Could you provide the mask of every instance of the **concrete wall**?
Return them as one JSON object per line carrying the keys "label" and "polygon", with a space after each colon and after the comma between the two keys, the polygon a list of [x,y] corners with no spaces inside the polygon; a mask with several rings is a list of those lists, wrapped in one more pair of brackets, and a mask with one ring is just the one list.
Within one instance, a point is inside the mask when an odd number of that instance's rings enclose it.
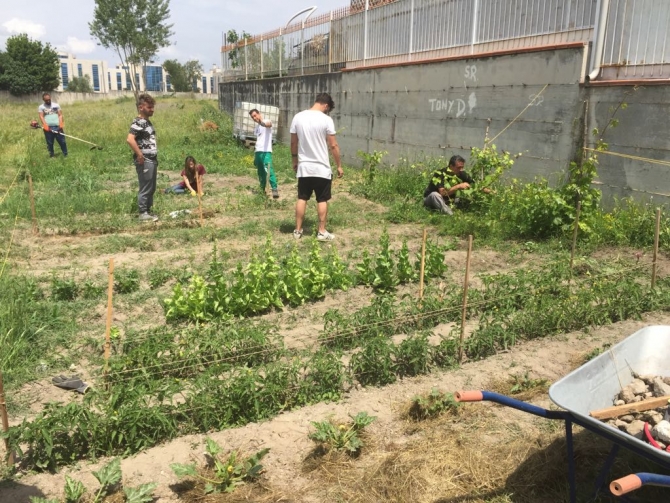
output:
{"label": "concrete wall", "polygon": [[[105,93],[81,93],[61,92],[53,91],[51,94],[52,100],[60,105],[66,105],[78,102],[98,101],[105,100],[116,99],[120,97],[134,97],[133,91],[112,91]],[[0,103],[36,103],[38,106],[42,101],[42,93],[31,94],[17,97],[12,95],[7,91],[0,91]],[[170,93],[166,94],[158,93],[148,93],[154,96],[172,96],[203,100],[215,100],[219,97],[215,94],[189,93]]]}
{"label": "concrete wall", "polygon": [[[279,138],[288,142],[288,125],[294,113],[309,107],[317,92],[330,92],[337,104],[333,115],[345,163],[358,164],[357,151],[387,150],[387,162],[404,157],[469,155],[470,147],[483,145],[487,127],[490,139],[500,134],[494,142],[499,148],[521,155],[510,175],[528,180],[540,175],[555,183],[565,175],[570,162],[579,158],[584,141],[584,131],[602,130],[616,107],[623,101],[628,107],[618,112],[619,126],[608,130],[605,139],[611,151],[655,159],[670,160],[670,136],[667,125],[670,114],[670,85],[652,85],[633,91],[633,86],[586,86],[581,84],[586,70],[587,48],[581,45],[571,45],[554,49],[390,67],[374,68],[331,74],[225,83],[219,87],[220,108],[232,112],[235,101],[253,101],[278,106],[281,111]],[[625,196],[647,199],[651,196],[670,203],[670,167],[602,154],[599,159],[600,186],[606,199]],[[590,133],[586,143],[593,145],[595,140]],[[585,103],[589,102],[585,129]]]}
{"label": "concrete wall", "polygon": [[389,162],[400,157],[468,155],[471,146],[483,146],[487,125],[492,138],[509,124],[548,83],[541,97],[495,143],[502,149],[524,154],[515,167],[516,176],[527,178],[540,175],[548,177],[563,170],[581,144],[583,107],[579,82],[583,72],[585,47],[579,46],[559,51],[547,51],[352,71],[340,73],[225,83],[220,86],[220,108],[232,112],[235,101],[254,101],[278,106],[281,111],[279,138],[288,141],[287,126],[295,113],[310,106],[315,95],[323,91],[329,92],[337,104],[333,114],[344,159],[349,163],[357,163],[356,151],[387,150]]}

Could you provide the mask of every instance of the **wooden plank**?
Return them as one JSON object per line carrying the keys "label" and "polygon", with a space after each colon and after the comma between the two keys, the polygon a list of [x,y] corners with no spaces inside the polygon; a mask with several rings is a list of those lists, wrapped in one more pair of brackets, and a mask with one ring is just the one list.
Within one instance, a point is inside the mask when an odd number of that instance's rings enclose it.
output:
{"label": "wooden plank", "polygon": [[590,416],[599,419],[607,419],[619,417],[634,412],[641,412],[669,405],[670,396],[664,396],[662,397],[656,397],[624,405],[614,406],[589,412]]}

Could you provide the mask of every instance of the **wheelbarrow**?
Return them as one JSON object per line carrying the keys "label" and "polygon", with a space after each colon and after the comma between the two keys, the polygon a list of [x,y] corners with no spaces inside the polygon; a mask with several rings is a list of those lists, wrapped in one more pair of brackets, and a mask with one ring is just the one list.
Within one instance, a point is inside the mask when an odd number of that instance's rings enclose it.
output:
{"label": "wheelbarrow", "polygon": [[[612,442],[613,446],[596,480],[594,498],[602,487],[621,446],[651,461],[666,469],[670,469],[670,453],[653,446],[593,417],[589,416],[589,412],[611,406],[615,396],[634,379],[632,373],[670,376],[670,326],[649,326],[640,330],[559,380],[550,387],[549,394],[552,401],[564,410],[548,410],[501,394],[485,391],[461,391],[454,394],[458,402],[490,401],[544,418],[564,421],[567,451],[570,503],[576,503],[575,467],[572,430],[572,425],[576,424]],[[670,487],[670,476],[644,473],[630,475],[614,481],[609,486],[612,494],[625,499],[624,495],[645,485],[654,485]]]}

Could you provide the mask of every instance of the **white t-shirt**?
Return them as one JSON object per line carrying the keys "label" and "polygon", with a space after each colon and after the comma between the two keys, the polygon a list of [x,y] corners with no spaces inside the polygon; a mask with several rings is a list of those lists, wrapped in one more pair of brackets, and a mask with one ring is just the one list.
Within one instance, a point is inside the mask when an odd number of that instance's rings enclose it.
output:
{"label": "white t-shirt", "polygon": [[266,127],[257,124],[255,130],[255,134],[257,138],[255,146],[255,152],[272,152],[272,126]]}
{"label": "white t-shirt", "polygon": [[58,104],[52,101],[50,106],[43,104],[39,105],[38,112],[44,114],[45,121],[49,127],[59,127],[59,120],[58,113],[60,109]]}
{"label": "white t-shirt", "polygon": [[295,115],[290,126],[290,133],[298,135],[298,162],[297,177],[315,177],[332,179],[332,172],[330,164],[327,140],[327,135],[332,135],[336,133],[332,118],[322,112],[315,110],[305,110]]}

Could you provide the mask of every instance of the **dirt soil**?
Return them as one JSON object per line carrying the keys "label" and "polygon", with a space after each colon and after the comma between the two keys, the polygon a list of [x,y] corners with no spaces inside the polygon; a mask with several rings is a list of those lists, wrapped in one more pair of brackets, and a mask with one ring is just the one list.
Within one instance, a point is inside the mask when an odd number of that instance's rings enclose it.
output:
{"label": "dirt soil", "polygon": [[[315,447],[307,436],[311,429],[310,422],[330,417],[344,418],[364,410],[378,418],[369,428],[372,448],[354,463],[363,463],[381,452],[410,449],[418,439],[415,431],[401,415],[413,396],[435,387],[443,391],[454,391],[462,389],[481,389],[502,378],[528,371],[533,377],[555,381],[582,364],[585,354],[606,344],[614,344],[646,326],[670,324],[670,314],[650,314],[637,321],[632,320],[597,328],[587,333],[575,332],[520,344],[509,351],[481,361],[465,363],[457,370],[401,380],[395,384],[381,388],[352,389],[340,403],[322,403],[281,414],[271,420],[234,429],[210,433],[211,437],[226,449],[239,449],[249,454],[267,446],[271,451],[263,462],[266,469],[262,484],[273,489],[274,501],[316,502],[345,500],[328,498],[328,484],[319,474],[305,472],[304,461]],[[154,481],[160,485],[155,493],[158,502],[179,501],[179,495],[173,490],[178,480],[169,467],[171,463],[204,462],[204,435],[191,435],[156,447],[122,461],[125,487]],[[28,496],[41,493],[48,497],[58,497],[62,494],[65,473],[79,480],[92,489],[98,486],[91,472],[98,469],[106,460],[95,463],[82,462],[57,474],[24,474],[0,490],[0,500],[4,502],[29,502]],[[505,435],[514,436],[513,430],[535,425],[537,418],[506,408],[496,408],[494,412],[511,426],[498,432],[492,441],[498,446],[505,445]],[[542,393],[529,401],[547,407],[551,405],[547,393]],[[471,434],[484,442],[490,432],[476,430]],[[439,501],[441,497],[452,496],[432,493],[431,501]],[[431,487],[425,487],[426,493],[431,494]],[[478,404],[469,404],[464,407],[478,407]],[[252,497],[243,501],[258,501]]]}

